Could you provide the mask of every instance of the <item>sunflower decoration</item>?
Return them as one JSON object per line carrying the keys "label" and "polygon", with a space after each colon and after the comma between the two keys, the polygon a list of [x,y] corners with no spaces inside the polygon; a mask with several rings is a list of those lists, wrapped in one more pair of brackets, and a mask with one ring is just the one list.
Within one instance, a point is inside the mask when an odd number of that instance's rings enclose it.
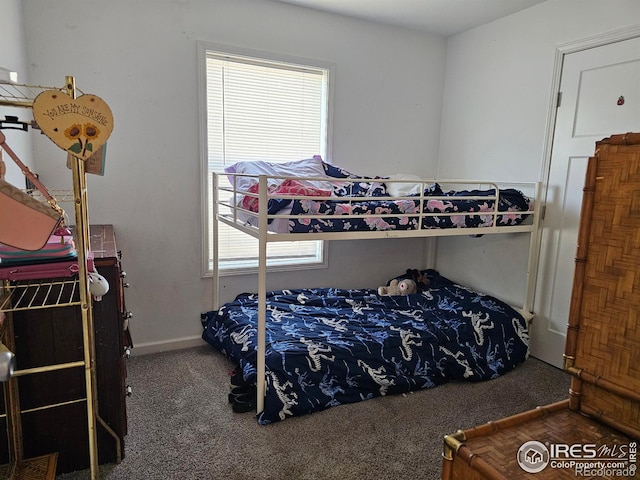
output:
{"label": "sunflower decoration", "polygon": [[88,123],[83,125],[77,124],[73,124],[66,129],[64,133],[65,137],[76,142],[67,148],[68,151],[84,156],[86,152],[93,152],[93,145],[91,141],[99,137],[100,133],[100,129],[94,124]]}
{"label": "sunflower decoration", "polygon": [[113,115],[108,105],[98,96],[91,94],[83,94],[76,98],[55,89],[42,91],[34,100],[32,108],[34,119],[39,127],[56,145],[75,157],[83,160],[87,160],[100,151],[112,134],[113,128]]}
{"label": "sunflower decoration", "polygon": [[67,128],[64,133],[67,138],[71,140],[75,140],[79,138],[79,137],[82,133],[82,126],[77,124],[73,124]]}

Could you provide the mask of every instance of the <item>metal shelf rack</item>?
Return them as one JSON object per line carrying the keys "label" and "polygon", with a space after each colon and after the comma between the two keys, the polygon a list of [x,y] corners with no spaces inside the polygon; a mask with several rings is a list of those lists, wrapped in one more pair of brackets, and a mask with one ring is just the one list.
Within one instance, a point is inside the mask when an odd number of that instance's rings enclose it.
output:
{"label": "metal shelf rack", "polygon": [[[17,380],[18,376],[66,368],[84,367],[87,413],[90,480],[98,480],[98,459],[96,422],[100,420],[98,416],[96,389],[94,331],[92,303],[87,274],[87,261],[90,249],[85,161],[68,154],[67,164],[72,170],[73,190],[71,194],[52,191],[53,195],[61,194],[56,200],[73,202],[75,215],[76,247],[78,255],[78,276],[67,281],[50,282],[3,282],[0,291],[0,312],[6,315],[2,336],[5,345],[11,350],[15,349],[13,334],[12,312],[27,309],[79,306],[81,310],[83,339],[83,360],[72,364],[63,364],[43,366],[22,371],[16,370],[8,381],[4,382],[4,387],[10,450],[10,463],[7,467],[6,475],[8,479],[20,479],[25,465],[33,461],[43,461],[41,457],[34,459],[23,459],[21,416]],[[44,90],[59,90],[75,99],[79,91],[76,87],[74,77],[67,76],[63,88],[12,84],[0,84],[0,106],[32,108],[34,99]],[[55,467],[53,473],[46,466],[40,469],[47,475],[55,474]],[[29,125],[23,124],[21,129],[26,131]]]}

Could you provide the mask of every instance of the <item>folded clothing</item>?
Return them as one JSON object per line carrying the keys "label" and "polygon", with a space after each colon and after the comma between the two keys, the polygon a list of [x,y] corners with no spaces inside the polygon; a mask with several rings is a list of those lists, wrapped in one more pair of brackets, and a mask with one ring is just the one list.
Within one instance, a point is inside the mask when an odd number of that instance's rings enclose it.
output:
{"label": "folded clothing", "polygon": [[71,260],[77,258],[77,252],[75,247],[75,243],[71,235],[57,235],[53,234],[42,249],[34,251],[27,251],[0,244],[0,265],[25,265],[37,263],[45,263],[49,262]]}
{"label": "folded clothing", "polygon": [[[71,259],[60,259],[35,262],[31,264],[0,264],[0,280],[19,281],[24,281],[71,277],[79,273],[79,268],[77,258]],[[94,255],[90,250],[87,254],[87,272],[95,272]]]}

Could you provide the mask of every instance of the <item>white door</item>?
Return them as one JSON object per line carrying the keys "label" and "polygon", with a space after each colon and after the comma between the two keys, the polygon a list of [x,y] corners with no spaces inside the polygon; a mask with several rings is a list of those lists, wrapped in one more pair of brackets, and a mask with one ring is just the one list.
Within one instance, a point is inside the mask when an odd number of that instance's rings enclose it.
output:
{"label": "white door", "polygon": [[531,355],[562,368],[564,348],[573,280],[578,228],[587,159],[594,154],[595,142],[613,134],[640,132],[640,37],[565,55],[560,84],[560,104],[557,111],[546,199],[546,209],[543,227],[534,319],[531,334]]}

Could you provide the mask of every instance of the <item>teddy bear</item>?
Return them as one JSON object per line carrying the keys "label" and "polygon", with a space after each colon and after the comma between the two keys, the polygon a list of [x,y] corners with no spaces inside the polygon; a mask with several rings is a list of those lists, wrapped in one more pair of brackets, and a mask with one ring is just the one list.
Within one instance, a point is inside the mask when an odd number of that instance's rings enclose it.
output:
{"label": "teddy bear", "polygon": [[388,286],[382,286],[378,288],[378,294],[382,296],[387,295],[405,295],[412,294],[417,292],[417,288],[416,284],[413,280],[409,279],[404,279],[400,281],[393,279]]}

